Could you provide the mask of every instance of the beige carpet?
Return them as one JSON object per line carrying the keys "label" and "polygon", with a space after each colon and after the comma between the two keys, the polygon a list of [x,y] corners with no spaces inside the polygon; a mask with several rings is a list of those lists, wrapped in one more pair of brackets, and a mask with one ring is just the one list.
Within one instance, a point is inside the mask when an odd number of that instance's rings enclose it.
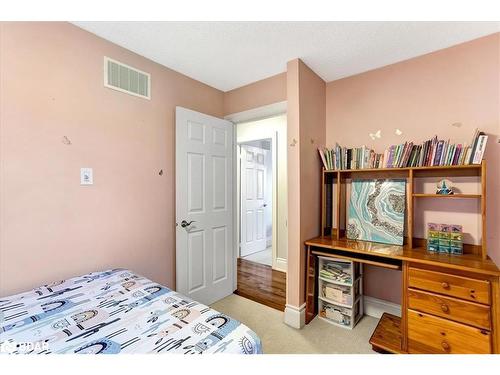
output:
{"label": "beige carpet", "polygon": [[283,312],[268,307],[236,295],[231,295],[213,304],[213,308],[240,321],[256,332],[261,337],[264,354],[306,354],[313,353],[318,354],[329,353],[333,354],[340,353],[374,353],[368,341],[378,322],[375,318],[367,316],[363,317],[354,329],[350,330],[337,327],[317,318],[300,330],[292,328],[283,323]]}

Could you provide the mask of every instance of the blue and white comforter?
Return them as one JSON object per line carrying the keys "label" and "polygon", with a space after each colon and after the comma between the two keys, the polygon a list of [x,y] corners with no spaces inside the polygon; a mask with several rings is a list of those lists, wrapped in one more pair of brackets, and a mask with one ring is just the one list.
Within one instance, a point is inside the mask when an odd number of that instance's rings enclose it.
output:
{"label": "blue and white comforter", "polygon": [[27,292],[0,299],[0,353],[35,353],[39,354],[62,353],[92,353],[96,354],[121,353],[180,353],[191,354],[214,353],[237,353],[248,354],[261,353],[261,343],[259,337],[250,329],[238,321],[190,299],[128,270],[116,269],[103,272],[97,272],[43,286]]}

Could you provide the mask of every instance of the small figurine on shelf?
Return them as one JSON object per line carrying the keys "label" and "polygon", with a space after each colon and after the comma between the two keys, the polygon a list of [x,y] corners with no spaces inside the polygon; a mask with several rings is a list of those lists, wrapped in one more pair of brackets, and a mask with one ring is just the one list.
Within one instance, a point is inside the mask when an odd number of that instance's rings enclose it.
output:
{"label": "small figurine on shelf", "polygon": [[454,194],[454,193],[451,181],[450,181],[446,179],[442,179],[444,180],[440,180],[437,185],[437,189],[436,194],[441,195],[450,195]]}

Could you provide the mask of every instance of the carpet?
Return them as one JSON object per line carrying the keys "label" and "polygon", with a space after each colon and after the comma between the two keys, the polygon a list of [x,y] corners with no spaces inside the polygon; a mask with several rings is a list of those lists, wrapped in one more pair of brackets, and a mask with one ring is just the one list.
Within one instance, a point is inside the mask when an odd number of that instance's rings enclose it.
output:
{"label": "carpet", "polygon": [[274,309],[233,294],[215,303],[211,307],[238,320],[256,332],[262,340],[264,354],[361,354],[374,353],[368,341],[378,322],[376,318],[364,316],[352,331],[332,325],[320,319],[316,318],[302,329],[298,330],[288,326],[283,321],[283,312]]}

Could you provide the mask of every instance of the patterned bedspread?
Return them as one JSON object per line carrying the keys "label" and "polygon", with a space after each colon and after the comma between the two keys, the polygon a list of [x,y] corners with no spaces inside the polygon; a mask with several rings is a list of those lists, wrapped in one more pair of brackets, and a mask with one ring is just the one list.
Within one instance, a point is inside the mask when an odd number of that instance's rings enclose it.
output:
{"label": "patterned bedspread", "polygon": [[190,299],[128,270],[116,269],[103,272],[96,272],[43,286],[27,292],[0,299],[0,353],[91,353],[95,354],[136,353],[180,353],[191,354],[214,353],[233,353],[252,354],[261,353],[261,341],[253,331],[238,321]]}

